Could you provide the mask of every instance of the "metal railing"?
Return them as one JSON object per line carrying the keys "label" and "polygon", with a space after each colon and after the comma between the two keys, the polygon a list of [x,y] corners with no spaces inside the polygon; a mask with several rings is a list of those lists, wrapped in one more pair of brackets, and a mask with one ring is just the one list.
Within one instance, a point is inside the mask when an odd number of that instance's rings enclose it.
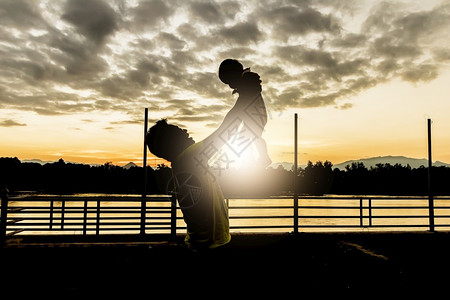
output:
{"label": "metal railing", "polygon": [[[433,214],[429,214],[428,197],[370,197],[342,196],[328,197],[299,196],[296,204],[295,197],[239,198],[227,198],[231,231],[311,231],[374,230],[381,229],[406,230],[411,229],[420,230],[439,228],[450,229],[450,197],[436,197],[434,201]],[[98,235],[106,233],[129,234],[142,234],[140,235],[163,233],[174,235],[180,230],[186,228],[181,211],[174,198],[168,195],[148,196],[87,195],[75,196],[26,196],[9,198],[4,194],[2,202],[0,234],[3,241],[7,235],[21,234],[40,235],[51,234]]]}
{"label": "metal railing", "polygon": [[[443,229],[450,229],[450,197],[434,197],[434,203],[433,214],[429,215],[429,197],[423,197],[357,196],[325,196],[321,197],[313,196],[299,196],[297,204],[292,197],[275,197],[257,201],[277,202],[277,205],[232,205],[233,199],[228,200],[229,206],[231,229],[248,230],[262,229],[295,230],[297,225],[298,231],[313,231],[372,230],[427,230],[434,231],[434,226]],[[247,215],[241,211],[256,210],[270,212],[265,214],[253,215]],[[253,220],[252,225],[238,224],[232,220]],[[295,207],[297,207],[298,219],[295,223]],[[234,213],[235,209],[240,213]]]}
{"label": "metal railing", "polygon": [[89,234],[118,233],[122,234],[126,233],[145,234],[155,231],[166,231],[171,234],[175,234],[176,226],[176,204],[171,196],[163,195],[142,197],[138,196],[129,196],[109,195],[107,196],[46,196],[2,197],[2,216],[0,232],[2,237],[18,234],[72,234],[85,235]]}

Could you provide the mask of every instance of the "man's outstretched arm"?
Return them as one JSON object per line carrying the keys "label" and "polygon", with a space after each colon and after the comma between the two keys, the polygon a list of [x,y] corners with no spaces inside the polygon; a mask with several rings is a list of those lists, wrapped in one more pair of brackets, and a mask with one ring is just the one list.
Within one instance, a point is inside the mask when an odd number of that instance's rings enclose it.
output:
{"label": "man's outstretched arm", "polygon": [[238,101],[235,104],[226,115],[221,124],[213,133],[203,140],[204,146],[212,144],[218,149],[222,147],[225,143],[229,135],[236,131],[238,127],[242,121],[243,116],[242,115],[245,108],[245,103]]}

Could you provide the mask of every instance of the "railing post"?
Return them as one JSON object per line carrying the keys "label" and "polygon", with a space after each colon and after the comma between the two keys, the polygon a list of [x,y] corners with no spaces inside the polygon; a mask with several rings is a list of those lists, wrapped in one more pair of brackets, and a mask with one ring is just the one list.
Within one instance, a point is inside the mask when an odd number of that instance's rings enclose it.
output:
{"label": "railing post", "polygon": [[369,217],[369,227],[373,226],[372,225],[372,200],[370,197],[368,200]]}
{"label": "railing post", "polygon": [[60,223],[61,229],[64,229],[64,225],[65,211],[65,199],[63,199],[61,205],[61,225]]}
{"label": "railing post", "polygon": [[144,137],[143,158],[143,171],[144,181],[142,197],[141,206],[140,232],[140,235],[145,235],[145,231],[146,211],[146,207],[147,185],[147,153],[146,136],[148,129],[148,108],[145,108],[144,117]]}
{"label": "railing post", "polygon": [[434,202],[432,188],[432,156],[431,135],[431,119],[427,119],[428,135],[428,186],[429,208],[429,231],[434,232]]}
{"label": "railing post", "polygon": [[145,108],[144,117],[144,138],[143,157],[143,169],[144,175],[143,173],[144,178],[143,190],[142,196],[146,196],[147,192],[147,152],[146,137],[148,129],[148,108]]}
{"label": "railing post", "polygon": [[99,235],[100,221],[100,202],[102,201],[98,200],[97,200],[96,217],[96,235]]}
{"label": "railing post", "polygon": [[177,206],[176,199],[175,195],[172,195],[171,198],[171,231],[170,235],[173,240],[176,236],[177,224]]}
{"label": "railing post", "polygon": [[54,206],[54,202],[53,197],[50,201],[50,208],[49,225],[49,229],[52,229],[53,227],[53,216]]}
{"label": "railing post", "polygon": [[146,195],[142,195],[141,205],[141,209],[140,226],[140,233],[141,235],[145,235],[146,216]]}
{"label": "railing post", "polygon": [[297,175],[298,169],[297,171],[298,165],[298,116],[295,112],[294,119],[294,171],[293,169],[294,177],[293,188],[294,192],[293,207],[294,210],[293,215],[294,220],[293,221],[293,230],[294,234],[298,234],[298,204],[297,183],[297,179],[298,181]]}
{"label": "railing post", "polygon": [[360,198],[360,226],[363,227],[363,198]]}
{"label": "railing post", "polygon": [[88,201],[86,197],[84,201],[83,219],[83,235],[86,235],[87,229],[87,211]]}
{"label": "railing post", "polygon": [[1,210],[0,231],[0,245],[2,248],[5,244],[6,240],[7,220],[8,202],[8,189],[4,186],[1,191]]}

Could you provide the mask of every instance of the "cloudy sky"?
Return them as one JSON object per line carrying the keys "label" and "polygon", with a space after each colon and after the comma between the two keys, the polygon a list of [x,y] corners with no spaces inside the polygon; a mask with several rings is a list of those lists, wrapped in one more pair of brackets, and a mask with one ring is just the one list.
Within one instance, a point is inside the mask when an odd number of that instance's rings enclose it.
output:
{"label": "cloudy sky", "polygon": [[300,115],[300,163],[326,159],[338,164],[344,160],[383,155],[402,155],[419,158],[426,157],[426,118],[433,118],[434,159],[450,162],[450,106],[448,102],[450,75],[450,1],[427,0],[407,1],[350,0],[284,1],[168,1],[84,0],[50,1],[1,0],[0,8],[0,156],[16,156],[21,159],[38,158],[45,160],[65,159],[71,161],[98,163],[109,161],[118,164],[141,161],[144,107],[150,108],[150,123],[167,116],[169,121],[188,129],[196,141],[205,137],[217,127],[236,99],[229,88],[220,82],[217,75],[218,66],[224,58],[235,58],[262,76],[263,94],[269,113],[269,121],[264,134],[273,161],[292,161],[293,113]]}

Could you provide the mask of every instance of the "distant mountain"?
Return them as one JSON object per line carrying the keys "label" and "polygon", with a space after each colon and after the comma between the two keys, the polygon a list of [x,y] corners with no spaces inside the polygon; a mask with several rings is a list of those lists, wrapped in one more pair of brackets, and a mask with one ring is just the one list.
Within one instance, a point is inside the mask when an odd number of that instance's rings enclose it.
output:
{"label": "distant mountain", "polygon": [[[292,170],[294,164],[290,162],[277,162],[272,164],[268,166],[271,168],[276,169],[280,166],[289,171]],[[299,163],[298,168],[303,168],[303,169],[307,166],[304,164],[300,165]]]}
{"label": "distant mountain", "polygon": [[[389,164],[393,165],[398,164],[405,166],[409,165],[413,168],[418,168],[421,166],[428,166],[428,159],[422,159],[410,158],[402,156],[381,156],[377,157],[367,158],[362,159],[352,160],[347,161],[334,165],[332,169],[337,168],[341,170],[345,170],[345,166],[360,162],[364,164],[366,168],[374,167],[378,164]],[[287,170],[291,170],[294,163],[284,162],[279,162],[277,163],[272,163],[269,167],[276,169],[280,166]],[[433,166],[441,167],[440,166],[450,167],[450,164],[438,161],[434,161]],[[307,165],[299,165],[299,168],[305,168]]]}
{"label": "distant mountain", "polygon": [[[410,158],[402,156],[378,156],[380,157],[375,157],[362,159],[345,161],[345,162],[334,165],[333,168],[337,168],[343,171],[347,165],[351,165],[353,163],[363,163],[367,168],[374,167],[378,164],[389,164],[393,165],[398,164],[405,166],[409,165],[413,168],[418,168],[421,166],[428,166],[428,159],[422,159]],[[450,167],[450,164],[445,163],[443,162],[437,161],[433,163],[433,166],[441,166]]]}
{"label": "distant mountain", "polygon": [[[52,164],[58,161],[59,160],[53,161],[44,161],[40,159],[25,159],[20,161],[22,162],[20,163],[37,163],[43,165],[48,164]],[[65,163],[80,164],[85,164],[83,163],[75,162],[65,161]],[[100,166],[100,164],[87,164],[93,167],[94,166]]]}
{"label": "distant mountain", "polygon": [[53,163],[56,161],[43,161],[39,159],[25,159],[20,161],[23,163],[37,163],[43,165],[49,163]]}
{"label": "distant mountain", "polygon": [[[47,163],[51,164],[57,162],[57,160],[55,161],[44,161],[40,159],[25,159],[20,161],[23,163],[37,163],[42,165],[49,164]],[[65,161],[65,163],[79,164],[84,165],[88,165],[92,167],[97,167],[103,165],[101,164],[88,164],[77,162],[75,162]],[[132,162],[129,163],[122,167],[128,169],[136,166],[138,166]]]}
{"label": "distant mountain", "polygon": [[280,166],[287,170],[291,170],[293,166],[293,163],[285,162],[280,162],[276,163],[272,163],[271,165],[268,166],[271,168],[276,169]]}
{"label": "distant mountain", "polygon": [[[421,166],[428,166],[428,159],[422,159],[410,158],[402,156],[380,156],[378,157],[366,158],[362,159],[350,160],[337,164],[333,165],[333,169],[337,168],[341,170],[345,170],[345,166],[360,162],[364,164],[366,168],[374,167],[378,164],[389,164],[393,165],[398,164],[405,166],[409,164],[413,168],[418,168]],[[293,163],[289,162],[275,162],[277,163],[272,163],[269,167],[276,169],[280,166],[289,171],[293,168]],[[43,161],[39,159],[26,159],[21,161],[23,163],[38,163],[42,165],[49,163],[53,163],[56,161]],[[440,166],[450,167],[450,164],[439,161],[434,161],[433,166],[441,167]],[[138,167],[135,163],[131,162],[121,167],[128,169],[134,167]],[[297,167],[304,169],[307,166],[303,164]],[[91,166],[100,166],[97,164],[91,164]]]}
{"label": "distant mountain", "polygon": [[138,167],[135,163],[131,162],[129,162],[129,163],[123,166],[123,168],[128,169],[132,168],[133,167]]}

